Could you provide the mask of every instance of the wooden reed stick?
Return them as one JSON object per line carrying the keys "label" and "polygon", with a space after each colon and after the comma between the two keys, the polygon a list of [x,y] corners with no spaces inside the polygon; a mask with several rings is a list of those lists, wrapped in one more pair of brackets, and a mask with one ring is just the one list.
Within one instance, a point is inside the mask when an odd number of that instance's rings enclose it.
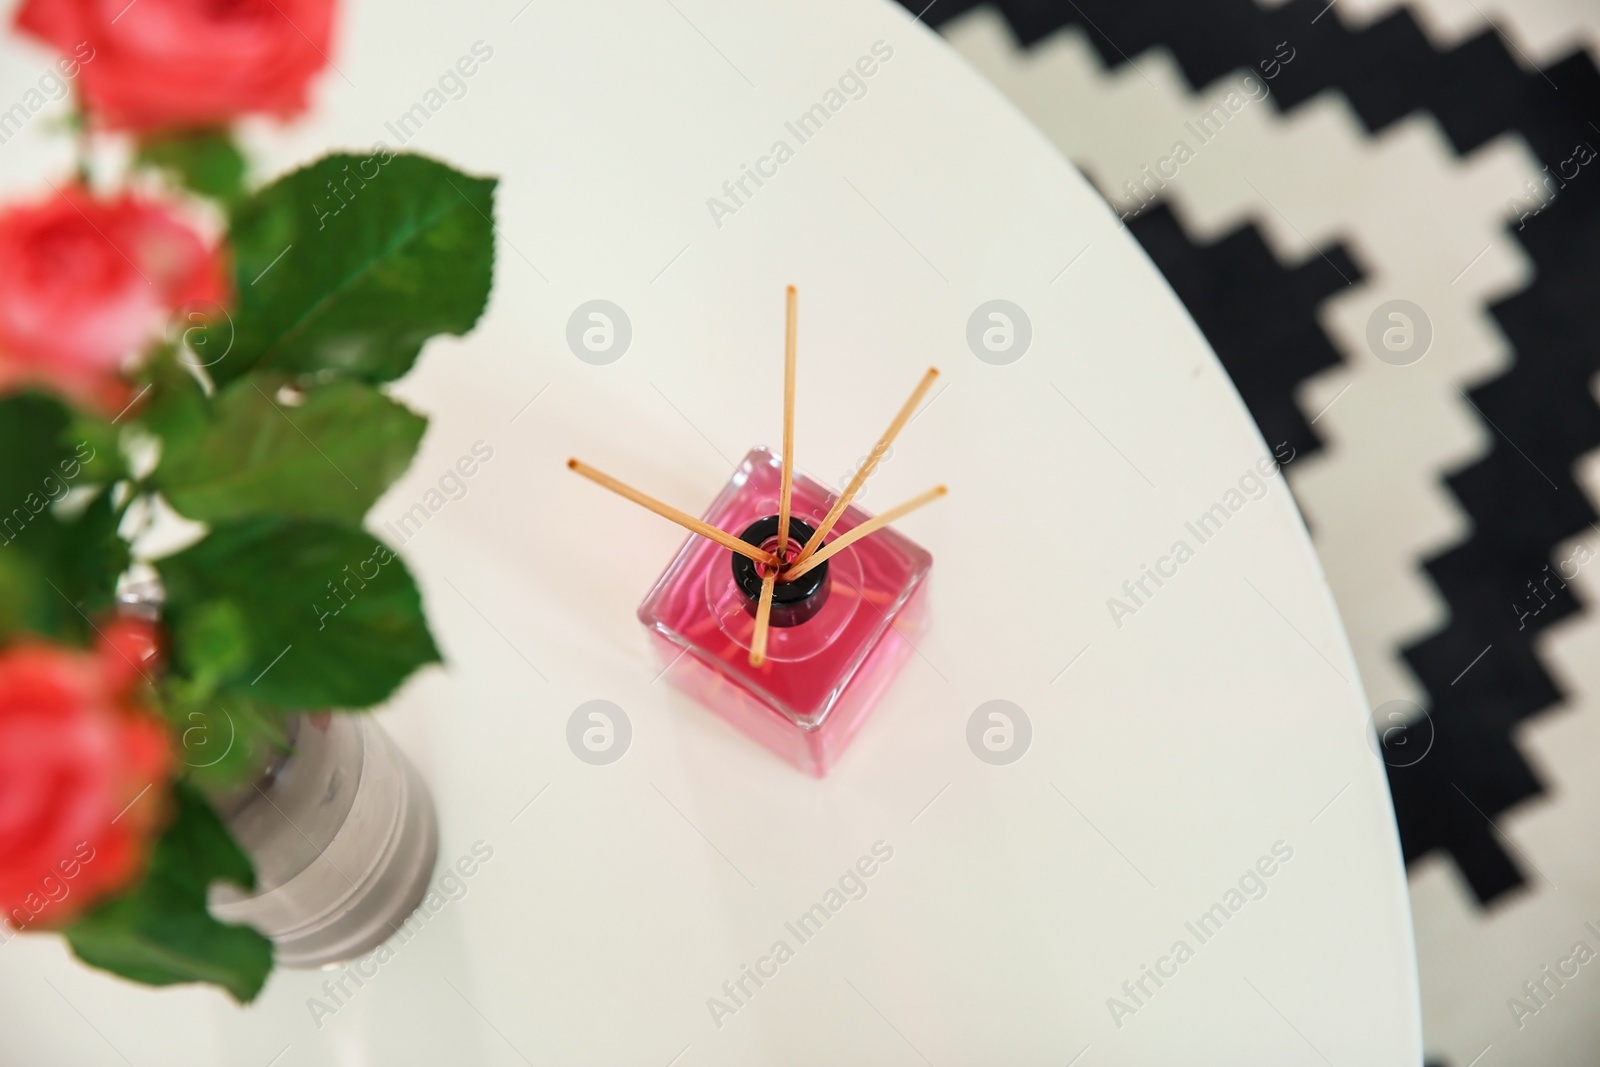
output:
{"label": "wooden reed stick", "polygon": [[865,482],[875,470],[878,463],[904,425],[909,421],[916,408],[939,373],[936,368],[929,368],[873,449],[868,459],[856,473],[783,577],[788,580],[795,576],[794,567],[806,562],[816,551]]}
{"label": "wooden reed stick", "polygon": [[916,497],[867,520],[788,569],[784,576],[788,580],[797,579],[853,543],[895,521],[914,510],[946,494],[947,487],[940,485]]}
{"label": "wooden reed stick", "polygon": [[774,595],[777,571],[773,570],[764,577],[758,602],[749,660],[749,664],[754,667],[760,667],[764,663],[770,622],[770,614]]}
{"label": "wooden reed stick", "polygon": [[777,535],[777,554],[781,560],[787,556],[791,511],[792,481],[794,466],[794,430],[797,342],[797,289],[791,284],[786,291],[786,332],[784,388],[784,415],[782,453],[782,474]]}
{"label": "wooden reed stick", "polygon": [[567,464],[570,469],[606,488],[698,534],[767,566],[776,568],[781,563],[777,557],[701,520],[661,502],[572,457]]}

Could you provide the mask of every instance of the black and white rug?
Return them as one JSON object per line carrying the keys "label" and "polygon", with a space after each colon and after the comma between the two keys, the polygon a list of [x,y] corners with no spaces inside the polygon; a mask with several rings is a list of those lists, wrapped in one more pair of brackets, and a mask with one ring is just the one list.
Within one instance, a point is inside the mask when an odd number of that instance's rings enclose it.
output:
{"label": "black and white rug", "polygon": [[1271,445],[1286,441],[1299,455],[1288,474],[1342,611],[1378,721],[1410,724],[1388,734],[1387,757],[1415,916],[1430,1061],[1451,1067],[1600,1064],[1600,936],[1600,615],[1600,515],[1600,3],[1589,0],[1013,0],[901,0],[941,33],[1074,161],[1117,209],[1210,340]]}

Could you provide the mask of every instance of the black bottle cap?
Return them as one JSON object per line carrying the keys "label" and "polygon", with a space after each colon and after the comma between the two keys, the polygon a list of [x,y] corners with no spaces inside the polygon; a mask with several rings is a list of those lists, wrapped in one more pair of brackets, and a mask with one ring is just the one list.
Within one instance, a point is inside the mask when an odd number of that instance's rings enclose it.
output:
{"label": "black bottle cap", "polygon": [[[776,582],[769,622],[770,626],[785,627],[797,625],[813,617],[826,602],[831,584],[829,577],[829,562],[825,561],[792,582]],[[730,551],[734,581],[743,596],[746,612],[752,616],[756,614],[763,580],[760,568],[753,559]],[[739,537],[749,544],[777,552],[776,541],[779,519],[775,514],[752,522]],[[789,533],[790,540],[804,545],[815,532],[813,526],[791,515]]]}

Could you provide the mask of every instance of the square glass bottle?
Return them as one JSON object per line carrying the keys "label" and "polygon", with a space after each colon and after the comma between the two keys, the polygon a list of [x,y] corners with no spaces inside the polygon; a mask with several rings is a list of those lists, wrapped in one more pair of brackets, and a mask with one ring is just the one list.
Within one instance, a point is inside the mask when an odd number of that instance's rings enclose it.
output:
{"label": "square glass bottle", "polygon": [[[702,537],[690,536],[637,610],[673,684],[799,768],[820,777],[833,765],[910,653],[922,623],[922,589],[933,560],[930,554],[891,528],[869,534],[793,583],[780,583],[771,618],[765,661],[757,668],[748,663],[761,573],[746,558]],[[780,457],[760,446],[750,451],[702,518],[713,525],[774,551],[782,471]],[[798,472],[792,480],[790,558],[825,516],[836,495]],[[869,515],[851,504],[831,531],[836,538],[868,519]]]}

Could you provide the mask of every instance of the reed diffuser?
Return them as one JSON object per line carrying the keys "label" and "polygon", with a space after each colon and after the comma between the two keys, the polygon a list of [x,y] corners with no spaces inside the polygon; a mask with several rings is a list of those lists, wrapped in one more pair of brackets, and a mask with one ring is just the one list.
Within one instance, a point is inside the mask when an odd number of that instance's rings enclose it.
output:
{"label": "reed diffuser", "polygon": [[851,503],[929,390],[938,373],[930,367],[845,488],[839,495],[796,471],[793,458],[797,337],[797,291],[787,288],[782,457],[761,446],[751,449],[705,514],[699,519],[661,502],[574,458],[568,468],[688,529],[691,534],[638,609],[672,683],[802,770],[821,777],[834,764],[909,654],[923,621],[921,594],[933,557],[888,525],[947,492],[940,485],[873,518]]}

